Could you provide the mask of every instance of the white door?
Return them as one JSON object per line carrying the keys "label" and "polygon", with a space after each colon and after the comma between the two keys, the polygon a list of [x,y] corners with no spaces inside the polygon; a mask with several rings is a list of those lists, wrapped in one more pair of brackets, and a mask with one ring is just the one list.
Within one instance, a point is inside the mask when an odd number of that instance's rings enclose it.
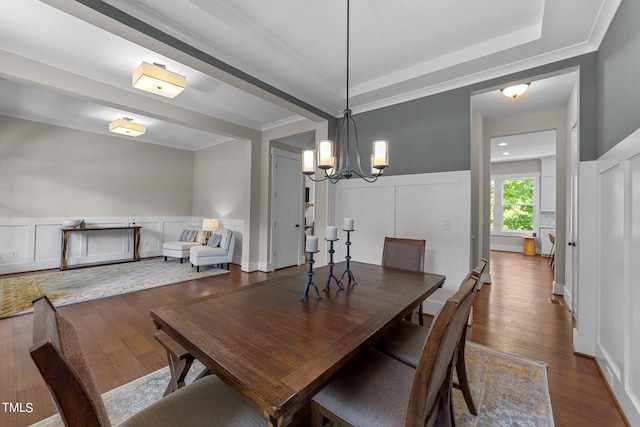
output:
{"label": "white door", "polygon": [[[578,296],[577,276],[575,277],[577,272],[578,248],[576,248],[577,228],[577,212],[578,194],[577,190],[578,180],[578,165],[579,159],[578,146],[577,125],[574,125],[571,130],[567,176],[569,181],[566,203],[566,238],[567,244],[565,248],[565,288],[570,290],[571,294],[570,308],[577,318]],[[563,249],[556,247],[556,251]]]}
{"label": "white door", "polygon": [[294,265],[298,265],[302,251],[301,244],[303,226],[302,213],[302,200],[303,178],[301,171],[300,155],[280,150],[274,149],[272,153],[272,252],[273,268],[277,269]]}

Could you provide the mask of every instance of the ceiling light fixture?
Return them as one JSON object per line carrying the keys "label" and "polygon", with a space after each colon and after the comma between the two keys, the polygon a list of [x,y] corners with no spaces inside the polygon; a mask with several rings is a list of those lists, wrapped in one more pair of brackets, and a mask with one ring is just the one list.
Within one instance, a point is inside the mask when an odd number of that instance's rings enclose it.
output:
{"label": "ceiling light fixture", "polygon": [[[389,144],[387,140],[373,140],[371,161],[372,173],[368,174],[363,171],[361,164],[356,124],[352,116],[352,112],[349,108],[349,45],[350,13],[349,0],[347,0],[346,74],[346,107],[343,112],[343,116],[338,122],[335,142],[328,140],[321,140],[316,143],[316,150],[304,150],[302,156],[302,172],[315,182],[329,179],[331,183],[336,183],[342,179],[349,179],[355,176],[369,182],[375,182],[389,164]],[[317,180],[311,177],[315,172],[316,166],[324,171],[324,177]],[[351,153],[351,148],[352,135],[354,144],[355,153]],[[355,154],[355,165],[351,164],[352,154]]]}
{"label": "ceiling light fixture", "polygon": [[524,84],[520,84],[509,86],[500,90],[504,96],[509,97],[515,99],[519,96],[523,94],[528,88],[530,84],[531,83],[522,83]]}
{"label": "ceiling light fixture", "polygon": [[499,146],[504,147],[502,146],[506,146],[509,144],[505,142],[502,142],[498,144]]}
{"label": "ceiling light fixture", "polygon": [[115,120],[109,123],[109,131],[115,133],[127,136],[136,137],[143,135],[146,131],[146,127],[141,124],[133,122],[131,118],[125,117],[124,118]]}
{"label": "ceiling light fixture", "polygon": [[186,86],[186,77],[167,70],[163,64],[151,64],[144,62],[134,72],[132,78],[132,84],[135,88],[146,91],[169,98],[173,98],[183,91]]}

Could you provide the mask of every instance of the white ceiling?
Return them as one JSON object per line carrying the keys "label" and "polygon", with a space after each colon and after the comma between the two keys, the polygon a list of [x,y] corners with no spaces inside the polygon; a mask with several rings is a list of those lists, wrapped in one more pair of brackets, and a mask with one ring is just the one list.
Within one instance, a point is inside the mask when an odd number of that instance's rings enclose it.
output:
{"label": "white ceiling", "polygon": [[514,161],[534,159],[556,155],[556,130],[548,130],[536,132],[491,138],[491,163],[509,161]]}
{"label": "white ceiling", "polygon": [[[194,150],[303,117],[317,118],[292,104],[141,34],[76,2],[68,0],[0,0],[0,78],[0,113],[106,134],[107,122],[125,115],[147,125],[144,141]],[[621,0],[531,0],[523,3],[510,0],[432,0],[427,2],[415,0],[354,0],[351,4],[350,106],[355,113],[467,85],[596,50]],[[345,104],[346,32],[346,2],[342,0],[280,0],[274,3],[257,0],[106,0],[108,4],[328,114],[339,116]],[[142,61],[160,63],[187,77],[187,89],[172,101],[131,88],[131,74]],[[492,106],[488,94],[481,94],[477,106],[490,115],[500,114],[499,106]],[[535,108],[549,108],[545,102],[559,102],[551,95],[548,101],[535,103]],[[539,84],[538,95],[545,85]]]}

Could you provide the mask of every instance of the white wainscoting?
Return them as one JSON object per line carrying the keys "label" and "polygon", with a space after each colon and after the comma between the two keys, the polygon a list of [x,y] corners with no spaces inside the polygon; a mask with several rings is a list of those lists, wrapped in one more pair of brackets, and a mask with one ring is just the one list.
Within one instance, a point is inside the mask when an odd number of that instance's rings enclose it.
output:
{"label": "white wainscoting", "polygon": [[[425,239],[427,243],[425,271],[447,275],[443,289],[437,291],[424,305],[426,312],[435,313],[457,289],[469,270],[471,262],[470,209],[470,171],[452,172],[381,177],[377,182],[370,184],[357,179],[340,182],[337,187],[336,215],[337,225],[341,230],[344,217],[355,218],[355,232],[351,233],[351,255],[353,260],[380,265],[381,261],[384,236],[395,237]],[[339,237],[335,259],[340,262],[346,254],[345,244],[346,233],[341,231]]]}
{"label": "white wainscoting", "polygon": [[[61,233],[60,229],[63,218],[0,218],[0,274],[5,274],[56,268],[60,267],[61,241]],[[129,259],[133,257],[133,233],[129,231],[115,231],[88,233],[72,233],[69,237],[67,256],[67,266],[122,259]],[[183,228],[201,228],[202,218],[195,217],[147,217],[136,217],[136,224],[141,226],[140,254],[142,258],[158,256],[162,255],[162,245],[164,241],[176,240]],[[243,220],[221,219],[221,225],[236,232],[236,243],[234,259],[239,265],[242,261],[242,248]],[[128,224],[132,219],[128,217],[93,217],[84,219],[88,225],[109,226]]]}
{"label": "white wainscoting", "polygon": [[[632,425],[640,425],[640,339],[640,289],[635,269],[640,259],[640,129],[598,159],[595,170],[596,200],[596,238],[595,305],[596,309],[595,324],[595,356],[624,412]],[[583,299],[583,295],[588,298],[593,281],[587,279],[583,282],[584,272],[580,269],[579,304]],[[580,304],[578,322],[588,311],[589,307]]]}

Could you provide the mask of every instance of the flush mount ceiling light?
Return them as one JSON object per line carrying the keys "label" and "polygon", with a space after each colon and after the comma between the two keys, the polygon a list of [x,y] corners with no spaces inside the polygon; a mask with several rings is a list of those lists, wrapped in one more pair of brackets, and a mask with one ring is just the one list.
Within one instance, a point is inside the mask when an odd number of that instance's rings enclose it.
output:
{"label": "flush mount ceiling light", "polygon": [[[346,107],[343,111],[343,116],[338,122],[336,133],[336,141],[321,140],[316,143],[316,150],[304,150],[302,156],[302,173],[308,176],[312,180],[317,182],[329,179],[331,183],[336,183],[342,179],[349,179],[353,177],[358,177],[369,183],[376,181],[378,177],[382,175],[384,169],[389,166],[389,144],[387,140],[376,140],[372,142],[371,167],[371,173],[364,172],[361,165],[356,124],[352,116],[349,106],[349,0],[347,0],[347,26],[346,49]],[[317,168],[324,170],[324,176],[318,179],[312,177],[315,173],[317,160]],[[352,155],[355,155],[355,161],[352,165]],[[354,143],[352,147],[350,142]]]}
{"label": "flush mount ceiling light", "polygon": [[135,88],[146,91],[169,98],[173,98],[183,91],[186,86],[186,77],[167,70],[163,64],[151,64],[144,62],[134,72],[132,78],[132,84]]}
{"label": "flush mount ceiling light", "polygon": [[502,94],[508,97],[515,99],[519,96],[523,94],[528,88],[530,84],[531,83],[522,83],[524,84],[519,84],[507,87],[500,90]]}
{"label": "flush mount ceiling light", "polygon": [[143,135],[146,131],[146,127],[141,124],[133,122],[131,118],[125,117],[124,118],[115,120],[109,123],[109,131],[115,133],[127,136],[136,137]]}

